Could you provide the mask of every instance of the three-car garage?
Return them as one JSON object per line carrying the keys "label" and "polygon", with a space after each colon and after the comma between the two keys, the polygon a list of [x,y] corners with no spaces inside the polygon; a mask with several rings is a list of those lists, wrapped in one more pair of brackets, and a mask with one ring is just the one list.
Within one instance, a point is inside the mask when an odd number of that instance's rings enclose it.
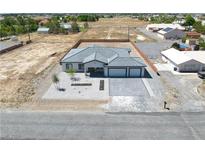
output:
{"label": "three-car garage", "polygon": [[111,77],[140,77],[144,76],[144,70],[143,66],[142,68],[132,68],[126,67],[128,68],[108,68],[108,76]]}
{"label": "three-car garage", "polygon": [[113,77],[126,77],[127,71],[125,67],[125,69],[121,68],[111,68],[113,69],[108,69],[108,76]]}

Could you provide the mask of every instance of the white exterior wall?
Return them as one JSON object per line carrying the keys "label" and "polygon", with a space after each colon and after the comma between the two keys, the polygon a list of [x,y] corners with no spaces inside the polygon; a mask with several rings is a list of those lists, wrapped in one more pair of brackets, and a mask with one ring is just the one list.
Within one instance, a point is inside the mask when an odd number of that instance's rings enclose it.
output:
{"label": "white exterior wall", "polygon": [[191,60],[189,61],[179,65],[179,71],[183,71],[181,72],[185,71],[184,72],[188,71],[193,72],[197,72],[201,70],[203,66],[204,68],[205,66],[205,64],[203,64],[194,60]]}
{"label": "white exterior wall", "polygon": [[65,72],[66,70],[66,63],[62,63],[62,71]]}
{"label": "white exterior wall", "polygon": [[191,60],[181,64],[177,65],[176,65],[170,61],[171,60],[164,58],[166,57],[162,57],[163,61],[167,61],[166,62],[171,64],[172,66],[173,64],[173,68],[176,67],[177,69],[177,71],[182,72],[190,72],[188,71],[193,72],[197,72],[203,70],[201,69],[205,67],[205,64],[203,64],[194,60]]}
{"label": "white exterior wall", "polygon": [[[84,70],[79,70],[78,68],[78,64],[81,64],[79,63],[72,63],[73,69],[78,72],[78,71],[82,71]],[[64,73],[67,69],[66,68],[66,64],[68,63],[62,63],[62,71],[64,71]]]}
{"label": "white exterior wall", "polygon": [[78,64],[81,64],[79,63],[72,63],[73,67],[74,70],[79,71],[83,71],[78,69]]}
{"label": "white exterior wall", "polygon": [[158,33],[157,36],[162,39],[164,39],[164,35]]}
{"label": "white exterior wall", "polygon": [[104,63],[102,63],[98,61],[92,61],[88,63],[86,63],[84,64],[84,68],[85,68],[87,72],[88,70],[88,68],[91,67],[96,67],[94,68],[99,67],[104,67]]}

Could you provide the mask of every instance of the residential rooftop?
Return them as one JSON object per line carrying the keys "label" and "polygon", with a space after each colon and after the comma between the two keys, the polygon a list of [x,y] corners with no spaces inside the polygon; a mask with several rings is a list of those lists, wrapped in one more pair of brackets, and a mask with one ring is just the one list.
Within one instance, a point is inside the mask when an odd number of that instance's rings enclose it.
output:
{"label": "residential rooftop", "polygon": [[64,62],[69,63],[76,62],[83,63],[87,63],[95,60],[106,64],[109,66],[146,66],[142,60],[138,57],[131,57],[129,53],[131,52],[131,49],[127,48],[115,48],[109,47],[95,46],[92,46],[84,48],[79,48],[73,49],[65,55],[61,61],[62,64]]}

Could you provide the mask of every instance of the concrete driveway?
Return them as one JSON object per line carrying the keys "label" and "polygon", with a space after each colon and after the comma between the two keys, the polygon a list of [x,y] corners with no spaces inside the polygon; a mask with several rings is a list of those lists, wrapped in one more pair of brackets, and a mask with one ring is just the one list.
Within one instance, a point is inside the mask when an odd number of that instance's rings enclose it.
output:
{"label": "concrete driveway", "polygon": [[149,95],[149,94],[141,78],[110,78],[109,81],[109,92],[110,96],[137,96],[148,97]]}

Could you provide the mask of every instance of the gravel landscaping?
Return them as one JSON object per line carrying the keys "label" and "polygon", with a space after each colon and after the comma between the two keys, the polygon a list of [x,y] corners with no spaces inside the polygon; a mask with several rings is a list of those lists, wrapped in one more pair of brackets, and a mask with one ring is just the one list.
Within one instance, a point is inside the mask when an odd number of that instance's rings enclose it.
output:
{"label": "gravel landscaping", "polygon": [[[47,92],[43,95],[42,99],[57,100],[107,100],[109,99],[108,86],[108,79],[104,78],[95,78],[85,77],[84,73],[76,73],[74,77],[78,79],[78,81],[74,81],[70,78],[69,74],[65,73],[66,72],[62,72],[58,74],[58,77],[60,81],[59,83],[59,87],[62,89],[64,89],[64,91],[59,91],[56,87],[54,83],[51,85]],[[104,80],[105,84],[105,86],[104,90],[99,90],[100,80]],[[83,83],[88,83],[92,85],[84,86],[71,86],[71,84],[85,84]]]}

